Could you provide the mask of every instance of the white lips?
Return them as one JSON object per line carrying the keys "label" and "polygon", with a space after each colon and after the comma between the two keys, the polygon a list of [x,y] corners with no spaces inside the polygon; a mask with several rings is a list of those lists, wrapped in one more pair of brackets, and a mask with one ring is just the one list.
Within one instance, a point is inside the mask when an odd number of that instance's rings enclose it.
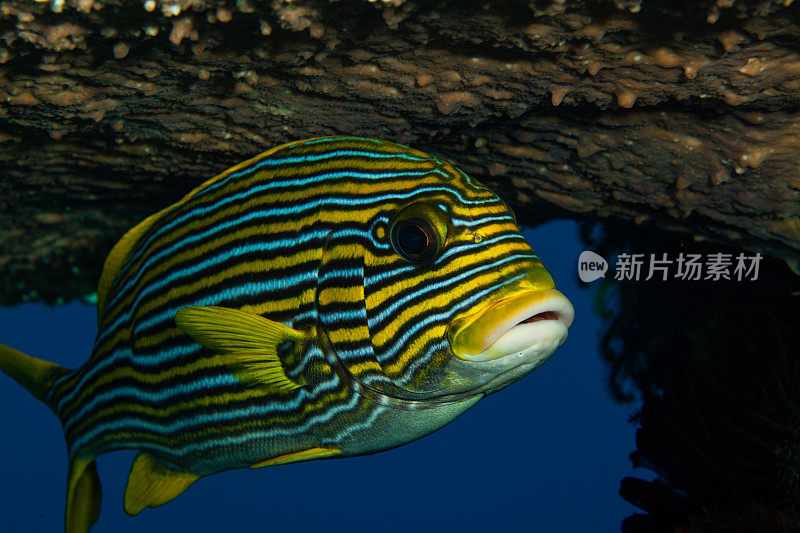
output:
{"label": "white lips", "polygon": [[[494,360],[511,356],[520,363],[541,363],[555,351],[567,338],[568,329],[574,318],[574,310],[570,302],[557,290],[551,288],[547,299],[535,299],[530,305],[521,307],[498,324],[490,336],[497,339],[480,353],[469,356],[469,360],[477,362]],[[530,318],[543,313],[554,313],[556,318],[545,318],[528,323],[521,323]]]}

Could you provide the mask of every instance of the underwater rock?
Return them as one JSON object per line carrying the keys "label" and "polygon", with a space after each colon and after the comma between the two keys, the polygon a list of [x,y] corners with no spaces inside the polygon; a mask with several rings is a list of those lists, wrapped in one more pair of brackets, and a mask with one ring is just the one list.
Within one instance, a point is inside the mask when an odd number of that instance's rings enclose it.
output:
{"label": "underwater rock", "polygon": [[93,292],[104,256],[122,233],[152,210],[175,202],[183,191],[267,147],[314,135],[355,134],[400,142],[445,157],[499,192],[527,224],[558,216],[628,221],[770,254],[798,264],[800,244],[800,57],[794,44],[799,34],[797,6],[786,0],[584,0],[481,2],[398,0],[289,1],[169,0],[53,0],[48,2],[0,1],[0,190],[0,303],[71,298]]}

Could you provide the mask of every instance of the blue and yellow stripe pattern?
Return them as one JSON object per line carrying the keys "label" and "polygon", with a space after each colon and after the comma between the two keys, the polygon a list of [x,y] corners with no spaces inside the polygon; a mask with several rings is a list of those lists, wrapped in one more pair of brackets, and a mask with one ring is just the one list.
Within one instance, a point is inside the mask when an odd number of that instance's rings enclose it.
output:
{"label": "blue and yellow stripe pattern", "polygon": [[[133,466],[125,506],[130,513],[171,500],[199,477],[228,469],[375,452],[409,442],[445,425],[485,395],[521,377],[533,368],[492,359],[484,366],[459,347],[467,334],[454,333],[454,321],[466,322],[474,345],[489,346],[487,325],[495,302],[519,301],[518,294],[554,292],[552,280],[518,230],[513,214],[496,195],[450,164],[413,149],[393,143],[354,137],[327,137],[296,142],[274,148],[207,181],[178,202],[145,219],[122,238],[107,259],[98,290],[98,335],[90,361],[72,372],[41,361],[34,388],[62,420],[71,462],[66,530],[88,530],[99,507],[99,488],[92,458],[112,450],[131,448],[143,451]],[[3,364],[4,353],[0,350],[0,368],[24,382]],[[97,494],[79,487],[97,485]]]}

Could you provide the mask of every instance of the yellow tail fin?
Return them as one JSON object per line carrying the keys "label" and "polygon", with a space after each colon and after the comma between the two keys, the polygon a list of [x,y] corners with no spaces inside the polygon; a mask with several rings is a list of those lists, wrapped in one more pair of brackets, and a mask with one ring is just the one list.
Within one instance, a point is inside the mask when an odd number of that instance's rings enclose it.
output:
{"label": "yellow tail fin", "polygon": [[0,343],[0,369],[29,391],[32,395],[43,402],[48,403],[46,398],[49,390],[56,378],[70,371],[56,364],[30,356]]}

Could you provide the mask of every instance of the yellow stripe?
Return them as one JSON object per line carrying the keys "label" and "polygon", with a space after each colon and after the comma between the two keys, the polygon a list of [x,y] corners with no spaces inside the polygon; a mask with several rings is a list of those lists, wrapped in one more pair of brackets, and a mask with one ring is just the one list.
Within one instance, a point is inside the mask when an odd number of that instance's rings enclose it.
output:
{"label": "yellow stripe", "polygon": [[[397,298],[398,294],[407,290],[418,290],[422,285],[429,284],[434,280],[444,279],[458,275],[467,265],[471,267],[484,264],[491,264],[500,253],[527,252],[532,253],[530,248],[522,238],[502,246],[495,245],[490,248],[485,248],[472,253],[469,257],[454,261],[433,273],[421,275],[383,287],[379,293],[369,293],[368,298],[368,310],[384,306],[386,302]],[[389,267],[391,263],[397,262],[399,258],[393,257],[386,260],[385,267]],[[465,233],[460,236],[458,240],[474,239],[471,235]]]}
{"label": "yellow stripe", "polygon": [[[230,402],[254,399],[275,399],[276,391],[269,387],[246,387],[240,392],[193,396],[187,401],[165,405],[153,405],[130,402],[120,402],[95,413],[72,428],[69,433],[80,434],[80,430],[84,425],[91,424],[96,417],[106,416],[117,412],[132,411],[158,416],[168,417],[181,411],[199,407],[223,406]],[[199,369],[225,366],[221,356],[212,356],[206,359],[215,364],[203,365],[203,361],[198,361],[194,364],[176,368],[169,373],[169,377],[178,377]],[[118,378],[125,377],[129,374],[142,382],[157,383],[164,379],[166,373],[160,373],[154,376],[139,373],[126,367],[125,372],[116,374]],[[318,374],[321,379],[330,378],[331,374],[329,367],[317,363],[308,372]],[[316,404],[307,404],[312,407],[322,405],[325,396],[322,396]]]}
{"label": "yellow stripe", "polygon": [[214,355],[196,360],[191,363],[173,367],[154,374],[140,372],[130,367],[115,367],[95,381],[91,382],[90,386],[82,388],[80,392],[70,401],[68,405],[82,405],[89,397],[93,395],[95,390],[118,379],[133,378],[142,383],[154,384],[191,374],[197,371],[212,368],[221,368],[226,367],[224,356]]}
{"label": "yellow stripe", "polygon": [[[273,222],[247,227],[230,234],[226,234],[216,238],[188,248],[149,269],[137,282],[137,286],[143,287],[163,273],[173,267],[180,264],[191,264],[191,261],[214,249],[223,249],[227,244],[236,240],[244,240],[257,237],[267,239],[272,235],[282,232],[296,232],[300,234],[308,227],[317,222],[328,223],[339,226],[345,219],[355,216],[351,210],[326,210],[323,214],[313,213],[302,218],[283,222]],[[110,324],[126,309],[130,306],[138,291],[130,290],[127,296],[114,304],[113,309],[109,309],[106,314],[104,323]],[[357,216],[361,220],[368,220],[392,203],[388,203],[381,206],[364,207]],[[120,288],[131,278],[135,270],[133,266],[118,284]],[[213,217],[216,221],[226,217],[234,209],[230,209]],[[157,250],[151,248],[142,258],[148,257]],[[236,210],[245,209],[242,205],[237,205]],[[391,187],[385,187],[386,191],[396,190]],[[298,199],[306,198],[304,194],[299,194]],[[173,240],[177,240],[181,235],[175,235]],[[258,203],[264,203],[264,199],[260,199]],[[285,264],[293,264],[288,259]]]}
{"label": "yellow stripe", "polygon": [[[239,308],[240,310],[249,312],[263,316],[295,310],[301,305],[305,306],[314,301],[314,289],[310,288],[302,292],[300,298],[290,297],[280,300],[268,300],[261,304],[255,305],[246,305]],[[163,330],[156,334],[137,337],[134,347],[137,349],[142,349],[156,345],[167,340],[185,336],[183,331],[177,328],[169,328]],[[122,327],[115,337],[103,344],[102,349],[109,345],[109,347],[117,345],[111,341],[118,342],[125,338],[130,337],[130,330]],[[98,348],[97,353],[101,353],[102,350]]]}
{"label": "yellow stripe", "polygon": [[[335,183],[324,183],[303,188],[295,188],[282,192],[253,196],[246,200],[244,204],[238,203],[213,215],[204,217],[189,224],[183,224],[167,235],[163,235],[149,245],[149,254],[142,254],[134,264],[130,265],[128,272],[135,272],[149,255],[178,241],[190,231],[201,231],[215,224],[233,211],[243,210],[243,205],[248,207],[265,203],[268,196],[270,205],[290,204],[316,196],[329,196],[333,193],[349,189],[342,184],[357,182],[358,192],[365,197],[395,190],[404,190],[408,187],[398,187],[399,183],[415,184],[421,183],[423,179],[411,181],[406,178],[372,181],[363,179],[349,180],[340,180]],[[310,165],[303,164],[281,169],[279,174],[274,170],[262,170],[254,173],[247,179],[241,179],[220,188],[212,194],[202,196],[194,202],[189,202],[191,196],[205,186],[191,193],[172,207],[185,206],[181,212],[187,212],[202,204],[212,204],[221,197],[231,195],[246,190],[256,183],[270,181],[277,173],[282,180],[319,173],[335,172],[353,167],[351,160],[346,159],[339,162],[342,166],[332,165],[332,161],[324,161]],[[435,166],[426,162],[398,162],[392,169],[399,171],[409,170],[414,171],[435,170]],[[366,172],[383,170],[379,164],[358,164],[358,170]],[[442,179],[434,175],[424,180],[438,183]],[[122,279],[119,286],[123,285],[128,279]]]}
{"label": "yellow stripe", "polygon": [[[155,405],[127,402],[121,402],[95,412],[70,430],[70,435],[79,435],[99,419],[119,415],[119,418],[125,418],[125,414],[150,416],[157,419],[165,419],[172,415],[199,407],[207,407],[224,406],[229,403],[256,399],[275,399],[274,389],[248,388],[242,392],[217,394],[210,396],[192,397],[189,402],[172,403],[168,405]],[[303,402],[299,410],[288,413],[278,413],[274,416],[249,419],[242,423],[229,423],[222,421],[214,425],[192,430],[192,440],[201,441],[210,434],[230,431],[233,434],[237,433],[236,428],[244,428],[256,426],[269,428],[294,425],[312,413],[322,412],[333,403],[344,401],[351,396],[352,389],[344,387],[323,395],[315,402]]]}
{"label": "yellow stripe", "polygon": [[[142,316],[153,310],[168,304],[184,296],[190,295],[208,286],[218,286],[233,277],[249,274],[261,273],[282,268],[286,265],[300,264],[313,261],[318,258],[319,249],[305,249],[287,258],[280,258],[272,260],[256,260],[238,264],[207,278],[202,278],[187,285],[176,285],[155,297],[149,299],[137,309],[137,315]],[[309,303],[313,301],[313,293],[310,298],[299,293],[279,300],[269,300],[259,306],[249,306],[249,308],[257,308],[262,311],[258,314],[269,313],[276,313],[300,308],[301,303]],[[99,345],[97,351],[101,352],[111,348],[130,334],[129,328],[120,327],[118,331]],[[142,348],[156,344],[162,341],[146,337],[141,339],[135,346]],[[171,335],[167,338],[171,338],[178,335]]]}
{"label": "yellow stripe", "polygon": [[[373,333],[373,343],[378,349],[400,333],[400,328],[404,327],[412,318],[418,316],[428,308],[437,306],[436,304],[444,305],[463,294],[469,294],[483,287],[487,287],[498,284],[498,280],[510,277],[514,271],[519,270],[519,265],[514,265],[499,272],[494,271],[469,280],[466,284],[459,285],[455,293],[447,298],[437,299],[442,301],[436,303],[426,302],[421,302],[404,310],[399,316],[394,319],[383,329]],[[419,355],[419,351],[412,349],[405,349],[398,358],[384,368],[389,375],[399,375],[410,363],[413,358]],[[415,343],[420,350],[425,344],[424,338],[429,335],[432,328],[430,328],[412,341],[412,347]],[[444,337],[444,328],[438,332],[440,338]]]}

